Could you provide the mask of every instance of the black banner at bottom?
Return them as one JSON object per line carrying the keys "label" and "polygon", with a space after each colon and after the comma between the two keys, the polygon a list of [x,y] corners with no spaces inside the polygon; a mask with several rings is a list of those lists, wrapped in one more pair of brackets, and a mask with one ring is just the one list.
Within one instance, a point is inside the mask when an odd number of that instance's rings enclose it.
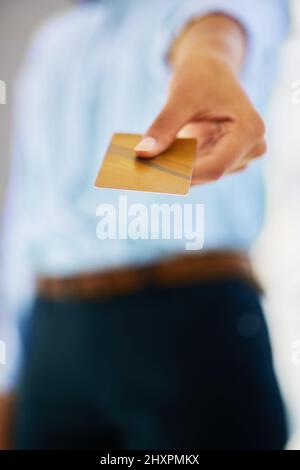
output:
{"label": "black banner at bottom", "polygon": [[169,451],[120,451],[116,452],[112,451],[84,451],[77,450],[75,451],[0,451],[0,468],[8,468],[9,466],[20,465],[40,466],[40,468],[53,468],[57,465],[67,465],[65,466],[76,465],[82,466],[89,468],[96,468],[105,465],[120,466],[124,468],[135,468],[149,465],[186,466],[204,466],[205,469],[207,464],[214,464],[219,466],[230,465],[231,467],[237,464],[238,468],[253,468],[253,466],[259,464],[263,465],[270,464],[277,468],[286,468],[288,464],[294,465],[300,462],[300,453],[295,451],[194,451],[196,450],[175,452]]}

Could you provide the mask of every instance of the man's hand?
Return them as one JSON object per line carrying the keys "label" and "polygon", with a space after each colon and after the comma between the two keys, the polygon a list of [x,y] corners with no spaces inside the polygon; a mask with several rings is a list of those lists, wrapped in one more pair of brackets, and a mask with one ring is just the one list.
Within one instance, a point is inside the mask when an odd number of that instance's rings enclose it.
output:
{"label": "man's hand", "polygon": [[8,395],[10,394],[5,395],[1,394],[0,397],[0,450],[8,450],[11,446],[12,428],[13,428],[15,400],[13,395]]}
{"label": "man's hand", "polygon": [[198,141],[197,155],[191,183],[196,184],[217,180],[224,175],[242,170],[254,159],[262,155],[266,150],[264,135],[265,130],[263,122],[243,90],[237,77],[238,72],[243,62],[246,42],[244,33],[240,26],[231,18],[217,14],[200,19],[189,26],[176,41],[170,55],[171,61],[174,67],[174,72],[167,101],[163,109],[135,150],[138,156],[147,158],[156,156],[170,146],[176,137],[195,137]]}

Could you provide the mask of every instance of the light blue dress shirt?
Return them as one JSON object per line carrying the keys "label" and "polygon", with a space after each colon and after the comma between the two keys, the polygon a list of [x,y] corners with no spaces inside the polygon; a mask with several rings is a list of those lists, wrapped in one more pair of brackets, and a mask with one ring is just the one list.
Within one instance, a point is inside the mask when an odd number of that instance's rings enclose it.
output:
{"label": "light blue dress shirt", "polygon": [[128,196],[128,203],[203,203],[205,207],[205,249],[232,248],[248,248],[257,235],[263,219],[264,197],[260,162],[255,163],[244,173],[226,177],[212,184],[194,187],[186,198],[156,194],[94,189],[93,183],[111,136],[114,132],[143,133],[161,109],[165,100],[171,71],[166,59],[170,44],[185,24],[194,17],[213,12],[224,12],[234,17],[243,25],[248,37],[247,59],[241,77],[245,89],[259,111],[263,112],[276,70],[276,51],[286,32],[288,21],[286,0],[103,0],[81,5],[43,27],[32,46],[19,79],[16,105],[15,152],[11,182],[4,219],[2,265],[2,275],[0,287],[0,338],[7,343],[6,366],[0,365],[0,388],[10,388],[15,381],[18,368],[19,348],[17,320],[34,297],[34,278],[37,274],[62,275],[94,270],[98,271],[127,264],[143,264],[183,250],[184,244],[179,240],[164,241],[138,240],[99,240],[96,236],[96,207],[103,202],[117,204],[120,194]]}

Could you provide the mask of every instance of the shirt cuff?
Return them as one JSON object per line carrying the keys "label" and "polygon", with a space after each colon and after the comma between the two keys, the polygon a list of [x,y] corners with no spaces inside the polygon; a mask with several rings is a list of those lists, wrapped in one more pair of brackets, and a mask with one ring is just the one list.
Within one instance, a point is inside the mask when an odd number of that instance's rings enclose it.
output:
{"label": "shirt cuff", "polygon": [[[150,63],[154,64],[154,69],[161,84],[164,84],[170,78],[172,70],[168,60],[168,56],[171,46],[184,27],[191,21],[202,16],[214,13],[221,13],[229,16],[235,19],[245,31],[247,38],[247,48],[246,57],[243,68],[241,72],[241,79],[246,79],[254,76],[259,68],[263,69],[264,55],[266,51],[278,46],[286,32],[288,22],[287,13],[287,9],[283,8],[283,4],[276,0],[268,0],[256,2],[253,0],[245,0],[242,2],[238,0],[185,0],[172,7],[160,26],[154,41]],[[272,16],[272,23],[268,20]]]}

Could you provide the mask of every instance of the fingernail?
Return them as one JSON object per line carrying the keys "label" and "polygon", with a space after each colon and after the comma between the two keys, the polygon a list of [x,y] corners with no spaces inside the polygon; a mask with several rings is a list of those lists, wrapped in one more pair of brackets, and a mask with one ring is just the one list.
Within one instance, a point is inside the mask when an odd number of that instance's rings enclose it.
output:
{"label": "fingernail", "polygon": [[134,149],[136,151],[150,151],[156,148],[157,144],[157,141],[152,137],[144,137],[140,142]]}

